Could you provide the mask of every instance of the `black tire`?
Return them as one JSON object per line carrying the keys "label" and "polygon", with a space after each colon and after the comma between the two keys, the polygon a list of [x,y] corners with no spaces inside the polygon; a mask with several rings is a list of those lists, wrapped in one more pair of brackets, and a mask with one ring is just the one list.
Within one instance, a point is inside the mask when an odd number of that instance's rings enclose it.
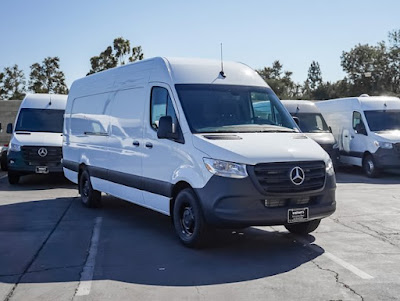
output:
{"label": "black tire", "polygon": [[319,225],[321,220],[319,219],[315,220],[314,220],[306,222],[293,224],[287,225],[285,225],[285,228],[290,232],[296,234],[302,235],[306,235],[314,231],[318,228]]}
{"label": "black tire", "polygon": [[19,174],[15,172],[9,171],[8,174],[8,180],[9,184],[14,185],[19,183],[20,178],[20,174]]}
{"label": "black tire", "polygon": [[1,156],[0,165],[2,171],[6,171],[8,170],[7,159],[7,152],[2,152]]}
{"label": "black tire", "polygon": [[95,208],[100,207],[101,203],[101,192],[98,191],[93,189],[90,179],[90,176],[87,170],[84,170],[81,175],[80,178],[79,185],[79,189],[81,196],[81,201],[84,206],[91,208]]}
{"label": "black tire", "polygon": [[190,188],[180,191],[176,198],[173,210],[173,218],[175,230],[182,244],[191,248],[199,248],[204,246],[207,241],[207,232],[209,228],[204,219],[203,213],[196,196]]}
{"label": "black tire", "polygon": [[373,158],[370,154],[367,154],[364,158],[362,164],[362,166],[363,170],[367,177],[374,178],[378,176],[379,175],[379,171]]}

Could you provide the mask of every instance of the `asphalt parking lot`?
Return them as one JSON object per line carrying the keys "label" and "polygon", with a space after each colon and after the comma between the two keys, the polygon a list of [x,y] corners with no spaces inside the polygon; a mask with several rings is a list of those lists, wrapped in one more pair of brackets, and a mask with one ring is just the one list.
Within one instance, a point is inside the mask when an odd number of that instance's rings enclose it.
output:
{"label": "asphalt parking lot", "polygon": [[400,300],[400,175],[386,174],[377,179],[367,179],[357,170],[337,173],[337,212],[323,221],[317,231],[304,238],[289,233],[282,227],[254,227],[243,230],[220,230],[208,248],[200,250],[187,249],[179,244],[168,217],[105,195],[102,208],[92,210],[81,206],[76,187],[60,176],[28,176],[21,179],[21,185],[9,186],[4,172],[0,172],[0,299],[6,300],[231,300]]}

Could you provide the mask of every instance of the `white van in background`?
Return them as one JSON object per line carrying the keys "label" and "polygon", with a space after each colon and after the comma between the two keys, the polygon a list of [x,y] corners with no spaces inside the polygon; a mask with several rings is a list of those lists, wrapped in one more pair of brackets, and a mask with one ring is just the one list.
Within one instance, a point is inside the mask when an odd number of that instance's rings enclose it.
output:
{"label": "white van in background", "polygon": [[400,168],[400,99],[396,97],[390,97],[361,95],[360,97],[343,98],[317,102],[316,105],[321,111],[332,131],[339,145],[341,163],[351,165],[362,166],[366,175],[370,177],[374,177],[378,175],[380,169]]}
{"label": "white van in background", "polygon": [[[171,216],[177,235],[184,245],[192,247],[205,243],[209,227],[230,227],[258,225],[285,225],[290,232],[305,234],[317,229],[321,219],[332,214],[336,209],[335,194],[336,182],[331,160],[326,152],[311,139],[299,132],[298,127],[273,92],[255,71],[242,63],[224,62],[223,72],[220,62],[211,60],[153,58],[90,75],[74,82],[69,93],[64,122],[63,163],[65,176],[78,185],[83,204],[91,208],[100,204],[101,191]],[[268,109],[255,109],[256,103],[268,103]]]}
{"label": "white van in background", "polygon": [[302,132],[315,141],[329,154],[335,166],[339,163],[339,150],[338,146],[329,126],[327,124],[319,109],[317,107],[314,102],[310,101],[302,100],[282,100],[282,103],[292,116],[298,118],[299,126]]}
{"label": "white van in background", "polygon": [[20,176],[28,174],[44,174],[56,172],[62,172],[62,140],[63,118],[67,100],[67,95],[47,94],[28,94],[21,103],[19,110],[17,114],[14,129],[11,123],[7,125],[7,133],[12,134],[7,156],[8,174],[8,179],[10,184],[18,184]]}

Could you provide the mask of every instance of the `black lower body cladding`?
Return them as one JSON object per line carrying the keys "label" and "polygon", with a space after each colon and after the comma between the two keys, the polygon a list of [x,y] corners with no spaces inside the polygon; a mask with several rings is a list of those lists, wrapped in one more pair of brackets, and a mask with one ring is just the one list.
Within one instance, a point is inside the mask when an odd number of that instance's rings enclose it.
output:
{"label": "black lower body cladding", "polygon": [[200,200],[206,221],[210,224],[217,226],[227,227],[232,226],[252,226],[283,225],[288,224],[288,210],[298,208],[309,208],[309,220],[312,220],[324,218],[334,213],[336,209],[335,193],[336,187],[335,175],[330,176],[327,174],[325,178],[325,182],[322,189],[310,192],[288,193],[283,192],[272,194],[267,194],[257,188],[250,176],[242,179],[236,179],[214,176],[209,181],[203,188],[195,190]]}
{"label": "black lower body cladding", "polygon": [[33,160],[31,161],[23,156],[22,152],[18,152],[10,151],[7,158],[8,164],[8,171],[15,172],[21,175],[33,174],[37,173],[36,167],[47,167],[48,173],[62,173],[63,171],[61,161],[61,155],[57,160],[49,161],[44,160],[42,161]]}
{"label": "black lower body cladding", "polygon": [[380,148],[373,154],[373,158],[376,164],[377,168],[383,168],[381,169],[390,168],[399,168],[400,166],[400,152],[393,148],[391,149],[386,149]]}

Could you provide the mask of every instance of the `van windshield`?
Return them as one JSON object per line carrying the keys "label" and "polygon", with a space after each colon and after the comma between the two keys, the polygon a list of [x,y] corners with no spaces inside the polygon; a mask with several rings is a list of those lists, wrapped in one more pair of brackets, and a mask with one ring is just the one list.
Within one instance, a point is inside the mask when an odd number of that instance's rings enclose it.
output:
{"label": "van windshield", "polygon": [[326,133],[330,132],[329,128],[325,121],[323,117],[320,113],[297,113],[291,115],[295,116],[299,118],[299,126],[302,132],[307,133]]}
{"label": "van windshield", "polygon": [[370,111],[364,111],[365,116],[370,129],[372,131],[376,132],[385,131],[400,130],[400,110],[382,111],[384,110],[372,110]]}
{"label": "van windshield", "polygon": [[193,133],[240,132],[298,132],[297,126],[271,89],[262,87],[207,84],[178,84],[175,86],[190,128]]}
{"label": "van windshield", "polygon": [[15,131],[43,132],[47,132],[62,133],[63,129],[63,120],[64,110],[40,109],[23,108],[20,112],[18,118],[15,129]]}

